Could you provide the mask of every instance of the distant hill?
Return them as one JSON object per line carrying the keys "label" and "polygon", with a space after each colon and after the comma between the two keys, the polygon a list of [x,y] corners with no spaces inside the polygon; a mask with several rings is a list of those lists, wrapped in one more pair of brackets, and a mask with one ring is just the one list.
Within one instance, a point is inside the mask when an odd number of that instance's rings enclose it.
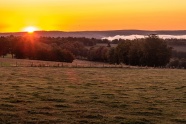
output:
{"label": "distant hill", "polygon": [[[40,36],[49,37],[47,36],[54,37],[78,37],[95,38],[100,39],[104,37],[112,37],[118,35],[146,35],[150,34],[167,35],[186,35],[186,30],[159,30],[155,31],[143,30],[111,30],[109,31],[79,31],[71,32],[55,31],[36,31],[35,34],[36,36]],[[0,36],[7,36],[11,35],[18,36],[22,36],[28,34],[25,32],[17,32],[15,33],[0,33]]]}

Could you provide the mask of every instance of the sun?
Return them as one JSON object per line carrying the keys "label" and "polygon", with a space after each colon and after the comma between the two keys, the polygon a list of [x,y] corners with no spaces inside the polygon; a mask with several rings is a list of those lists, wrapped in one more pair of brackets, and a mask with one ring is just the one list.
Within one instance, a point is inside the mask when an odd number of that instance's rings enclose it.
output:
{"label": "sun", "polygon": [[39,29],[33,26],[29,26],[25,28],[24,27],[24,31],[28,32],[29,33],[33,33],[33,32],[38,30]]}

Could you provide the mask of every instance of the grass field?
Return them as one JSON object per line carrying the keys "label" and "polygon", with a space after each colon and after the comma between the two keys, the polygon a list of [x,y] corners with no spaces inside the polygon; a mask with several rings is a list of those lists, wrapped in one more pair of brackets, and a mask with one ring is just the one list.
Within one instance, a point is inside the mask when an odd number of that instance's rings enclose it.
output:
{"label": "grass field", "polygon": [[44,67],[0,67],[0,123],[29,123],[27,124],[37,123],[50,124],[55,123],[66,124],[64,123],[77,124],[90,123],[109,124],[113,123],[120,124],[178,124],[186,124],[186,70],[156,69],[133,69],[111,68],[66,68]]}
{"label": "grass field", "polygon": [[[65,67],[69,68],[80,67],[84,68],[85,66],[85,68],[90,67],[94,67],[98,68],[107,67],[122,68],[120,67],[127,68],[139,68],[139,67],[132,66],[128,66],[123,64],[121,65],[117,65],[101,62],[96,62],[83,60],[79,60],[75,59],[72,63],[61,62],[47,61],[36,60],[20,59],[4,58],[0,58],[0,67]],[[144,68],[145,67],[140,67],[140,68]]]}

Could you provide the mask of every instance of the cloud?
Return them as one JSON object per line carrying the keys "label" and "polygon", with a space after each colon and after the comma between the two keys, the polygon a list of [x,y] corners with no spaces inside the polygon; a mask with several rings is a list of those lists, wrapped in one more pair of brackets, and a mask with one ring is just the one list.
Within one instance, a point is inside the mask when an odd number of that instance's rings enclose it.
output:
{"label": "cloud", "polygon": [[[107,39],[111,41],[117,39],[126,39],[131,40],[140,38],[144,38],[147,36],[141,35],[115,35],[117,36],[109,37],[105,37],[101,39]],[[158,35],[160,38],[165,39],[186,39],[186,35]]]}

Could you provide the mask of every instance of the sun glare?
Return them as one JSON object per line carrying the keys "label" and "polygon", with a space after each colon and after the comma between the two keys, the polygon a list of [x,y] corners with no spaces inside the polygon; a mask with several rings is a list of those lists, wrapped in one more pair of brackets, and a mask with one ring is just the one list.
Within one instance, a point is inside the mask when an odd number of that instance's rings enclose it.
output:
{"label": "sun glare", "polygon": [[34,31],[39,30],[35,27],[31,26],[27,27],[23,30],[29,33],[33,33]]}

